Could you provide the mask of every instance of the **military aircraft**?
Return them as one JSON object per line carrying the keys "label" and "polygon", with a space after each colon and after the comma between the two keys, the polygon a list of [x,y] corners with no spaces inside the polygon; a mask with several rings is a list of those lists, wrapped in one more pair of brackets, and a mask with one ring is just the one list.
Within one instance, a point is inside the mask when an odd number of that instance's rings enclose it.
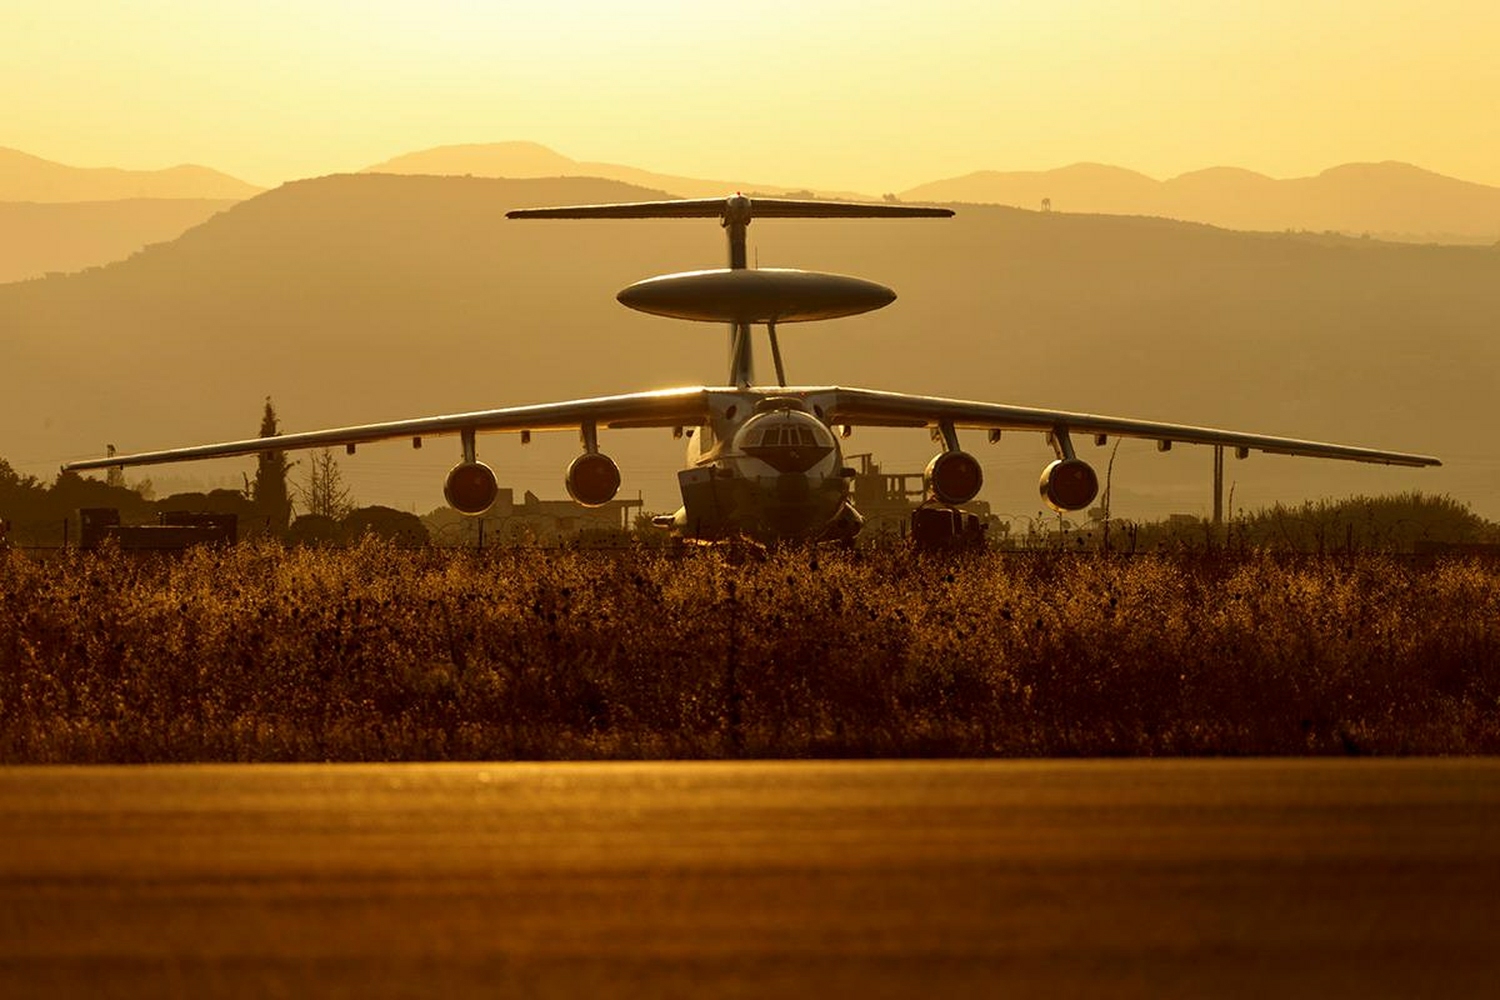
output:
{"label": "military aircraft", "polygon": [[[851,540],[863,522],[849,495],[853,471],[844,465],[839,441],[855,426],[927,428],[941,447],[924,470],[930,505],[949,513],[976,497],[984,479],[979,461],[960,446],[959,429],[982,431],[991,442],[1010,430],[1044,433],[1056,456],[1040,473],[1041,498],[1057,512],[1085,510],[1098,494],[1098,475],[1076,452],[1078,438],[1102,447],[1111,436],[1154,440],[1163,452],[1176,443],[1222,446],[1244,459],[1251,451],[1409,466],[1439,465],[1433,457],[1176,424],[847,387],[788,386],[776,326],[853,315],[885,306],[897,297],[890,288],[856,277],[799,270],[747,268],[746,232],[753,219],[949,217],[952,210],[930,207],[743,197],[731,197],[514,210],[511,219],[716,218],[728,234],[728,267],[650,277],[618,292],[619,302],[650,314],[729,325],[729,371],[725,385],[666,389],[377,423],[86,460],[66,464],[64,470],[100,469],[343,445],[352,454],[357,446],[378,441],[458,435],[462,457],[445,478],[445,498],[465,515],[482,515],[498,496],[495,473],[477,458],[479,433],[577,430],[582,449],[563,477],[569,496],[583,506],[600,506],[614,498],[622,481],[618,465],[600,449],[600,429],[667,428],[688,436],[687,467],[678,474],[683,506],[657,522],[685,540],[713,541],[745,536],[758,540]],[[777,383],[755,384],[752,327],[766,327]]]}

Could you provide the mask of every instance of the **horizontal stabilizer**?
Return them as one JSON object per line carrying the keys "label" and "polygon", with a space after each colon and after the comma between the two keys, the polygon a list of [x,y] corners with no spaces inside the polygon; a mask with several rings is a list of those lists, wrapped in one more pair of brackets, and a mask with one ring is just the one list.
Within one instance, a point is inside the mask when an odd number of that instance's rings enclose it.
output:
{"label": "horizontal stabilizer", "polygon": [[757,199],[753,201],[753,213],[759,217],[795,218],[866,218],[929,217],[950,217],[955,214],[951,209],[883,203],[867,203],[802,201],[782,199]]}
{"label": "horizontal stabilizer", "polygon": [[507,218],[592,219],[680,218],[720,218],[747,222],[753,217],[774,218],[856,218],[951,217],[954,213],[949,209],[882,203],[865,203],[769,198],[752,198],[736,195],[720,199],[696,199],[518,209],[507,212]]}

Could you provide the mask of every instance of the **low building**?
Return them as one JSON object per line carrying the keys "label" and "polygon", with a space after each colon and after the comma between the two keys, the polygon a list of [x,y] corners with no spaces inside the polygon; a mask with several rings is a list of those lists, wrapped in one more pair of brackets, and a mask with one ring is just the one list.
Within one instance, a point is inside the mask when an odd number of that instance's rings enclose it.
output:
{"label": "low building", "polygon": [[[874,459],[872,453],[859,453],[845,456],[846,461],[855,472],[852,482],[852,501],[865,521],[863,533],[868,536],[885,535],[906,536],[910,531],[912,514],[927,498],[925,475],[921,472],[887,473]],[[961,510],[978,518],[980,524],[994,527],[998,522],[986,501],[972,501],[960,506]]]}
{"label": "low building", "polygon": [[617,499],[595,508],[584,507],[569,499],[545,500],[526,490],[520,503],[516,502],[513,489],[501,488],[494,503],[486,513],[478,517],[467,517],[448,507],[438,508],[423,518],[435,544],[448,546],[535,545],[547,546],[578,543],[596,544],[611,538],[625,539],[644,503],[639,499]]}
{"label": "low building", "polygon": [[201,544],[232,544],[237,540],[238,520],[237,515],[212,512],[162,511],[156,524],[122,524],[117,508],[80,508],[79,513],[80,531],[79,546],[85,549],[95,549],[109,541],[126,550],[179,550]]}

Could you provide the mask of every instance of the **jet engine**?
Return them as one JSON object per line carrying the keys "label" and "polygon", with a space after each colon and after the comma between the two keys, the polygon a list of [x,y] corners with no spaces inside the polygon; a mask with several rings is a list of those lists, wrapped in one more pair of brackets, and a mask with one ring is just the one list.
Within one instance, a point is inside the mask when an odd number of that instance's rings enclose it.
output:
{"label": "jet engine", "polygon": [[961,451],[945,451],[934,457],[927,466],[924,475],[925,482],[935,498],[943,504],[956,505],[968,502],[976,496],[984,482],[980,464],[972,455]]}
{"label": "jet engine", "polygon": [[451,507],[466,515],[475,516],[482,514],[492,506],[498,494],[498,486],[494,472],[484,463],[474,461],[460,463],[451,469],[446,478],[444,488],[445,499]]}
{"label": "jet engine", "polygon": [[1096,473],[1085,461],[1075,458],[1053,460],[1042,472],[1039,485],[1041,497],[1054,511],[1065,512],[1084,510],[1094,500],[1098,492],[1098,482]]}
{"label": "jet engine", "polygon": [[621,483],[620,470],[614,461],[602,453],[593,452],[581,455],[574,459],[568,468],[565,479],[565,485],[570,496],[578,503],[586,507],[599,507],[609,502],[616,494]]}

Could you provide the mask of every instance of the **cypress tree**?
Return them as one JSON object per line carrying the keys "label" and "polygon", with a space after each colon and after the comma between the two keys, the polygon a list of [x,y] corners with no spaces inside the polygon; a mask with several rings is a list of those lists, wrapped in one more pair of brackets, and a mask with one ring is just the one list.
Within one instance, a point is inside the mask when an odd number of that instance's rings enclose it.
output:
{"label": "cypress tree", "polygon": [[[253,490],[254,501],[267,521],[271,532],[277,535],[284,534],[290,522],[291,504],[288,493],[287,476],[289,465],[283,451],[260,452]],[[265,402],[259,437],[274,437],[279,434],[277,417],[269,395]]]}

